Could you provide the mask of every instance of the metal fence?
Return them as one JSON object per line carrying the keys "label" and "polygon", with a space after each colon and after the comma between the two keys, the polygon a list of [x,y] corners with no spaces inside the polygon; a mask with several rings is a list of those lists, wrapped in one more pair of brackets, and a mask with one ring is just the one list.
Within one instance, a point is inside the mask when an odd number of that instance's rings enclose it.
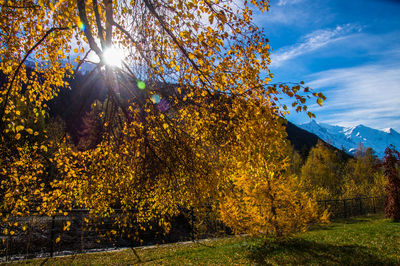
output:
{"label": "metal fence", "polygon": [[319,200],[318,203],[320,208],[324,210],[328,209],[330,213],[330,217],[334,219],[337,218],[346,218],[368,214],[375,213],[383,213],[384,209],[384,205],[385,197],[359,197],[357,198],[340,199],[330,200]]}
{"label": "metal fence", "polygon": [[[149,245],[223,236],[233,233],[217,217],[211,208],[203,207],[200,211],[182,210],[181,214],[173,219],[171,229],[166,235],[156,223],[146,225],[151,230],[144,230],[140,225],[133,222],[127,227],[120,227],[115,221],[114,217],[107,217],[100,220],[87,222],[89,217],[89,210],[79,209],[69,211],[67,215],[44,216],[34,215],[27,217],[12,217],[5,223],[0,224],[0,261],[6,261],[39,257],[51,257],[55,255],[63,255],[111,249],[122,247],[134,247],[144,245]],[[332,218],[345,218],[372,213],[382,213],[384,208],[384,197],[364,197],[360,198],[333,200],[321,200],[317,202],[321,210],[329,209]],[[116,210],[113,215],[126,215]]]}
{"label": "metal fence", "polygon": [[128,214],[115,209],[111,217],[103,217],[96,220],[90,219],[89,210],[83,209],[70,210],[66,215],[44,216],[34,215],[27,217],[12,217],[5,223],[0,224],[0,261],[6,261],[42,257],[47,257],[113,249],[121,247],[133,247],[192,240],[213,237],[220,237],[231,233],[230,229],[218,220],[211,208],[202,208],[202,212],[197,212],[192,209],[182,211],[180,215],[173,218],[171,230],[167,233],[154,221],[145,225],[136,223],[134,217],[128,226],[121,226],[115,216]]}

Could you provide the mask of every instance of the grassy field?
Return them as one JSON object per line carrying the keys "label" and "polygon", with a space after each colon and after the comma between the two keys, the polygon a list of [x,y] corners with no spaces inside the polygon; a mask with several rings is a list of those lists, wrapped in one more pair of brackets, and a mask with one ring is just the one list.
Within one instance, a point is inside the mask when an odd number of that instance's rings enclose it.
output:
{"label": "grassy field", "polygon": [[45,260],[41,259],[19,262],[23,264],[40,265],[130,265],[134,264],[157,265],[240,265],[258,264],[265,265],[302,265],[306,264],[321,265],[400,265],[400,223],[393,223],[381,216],[370,216],[338,221],[329,225],[313,227],[309,232],[299,234],[289,239],[277,241],[246,237],[235,237],[185,244],[175,244],[143,249],[139,248],[134,251],[130,249],[120,251],[79,255],[55,258]]}

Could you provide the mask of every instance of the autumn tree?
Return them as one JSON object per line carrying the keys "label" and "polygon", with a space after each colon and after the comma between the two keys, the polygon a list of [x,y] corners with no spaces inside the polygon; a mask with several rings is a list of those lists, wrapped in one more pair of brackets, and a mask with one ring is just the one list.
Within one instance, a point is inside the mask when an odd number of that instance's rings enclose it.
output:
{"label": "autumn tree", "polygon": [[374,152],[371,148],[366,148],[360,144],[356,152],[355,151],[354,159],[349,159],[346,166],[345,172],[345,176],[343,182],[343,197],[350,198],[364,196],[380,196],[384,194],[385,180],[382,171],[378,170],[376,166],[380,163]]}
{"label": "autumn tree", "polygon": [[318,199],[330,199],[340,197],[342,193],[343,179],[345,166],[345,162],[342,160],[337,151],[320,142],[313,148],[312,148],[301,170],[301,179],[302,187],[307,191],[313,193],[314,197]]}
{"label": "autumn tree", "polygon": [[299,177],[300,177],[301,173],[301,169],[304,164],[304,160],[298,151],[295,150],[293,146],[292,147],[291,151],[289,155],[290,161],[290,165],[289,169],[291,173]]}
{"label": "autumn tree", "polygon": [[82,129],[79,133],[80,137],[78,145],[78,148],[81,150],[93,149],[101,142],[103,127],[102,118],[101,120],[100,114],[103,110],[102,109],[102,103],[97,101],[92,104],[90,112],[89,110],[82,119]]}
{"label": "autumn tree", "polygon": [[[178,0],[166,1],[146,0],[130,1],[94,0],[59,1],[39,0],[35,1],[1,1],[0,32],[0,71],[8,77],[1,85],[0,110],[2,172],[1,176],[2,210],[13,215],[25,215],[33,208],[41,213],[52,214],[59,208],[70,209],[76,207],[90,208],[93,214],[105,215],[117,207],[131,214],[134,208],[134,218],[138,223],[155,220],[168,229],[168,217],[176,215],[180,207],[196,206],[212,201],[228,224],[254,232],[281,235],[303,227],[316,216],[306,195],[299,193],[289,177],[284,174],[287,163],[284,135],[279,116],[284,116],[286,107],[278,105],[282,94],[292,98],[296,111],[307,111],[306,100],[314,95],[320,105],[325,97],[303,85],[270,84],[272,75],[268,69],[270,48],[266,37],[252,21],[253,10],[268,11],[268,0],[246,2],[239,6],[233,1],[186,1]],[[103,127],[101,141],[84,151],[75,150],[66,137],[56,143],[48,139],[44,130],[36,131],[30,127],[18,106],[17,101],[24,102],[34,113],[34,124],[38,121],[37,117],[48,112],[47,103],[70,84],[66,81],[85,61],[94,63],[93,69],[101,78],[108,95],[99,116]],[[26,137],[33,134],[43,136],[31,144]],[[290,223],[282,217],[294,216],[298,217]],[[243,228],[244,221],[250,221],[251,228]],[[119,221],[122,226],[127,226],[126,218]],[[256,208],[261,208],[264,214],[257,215]],[[34,70],[28,72],[28,61]],[[230,217],[224,207],[233,211]],[[231,170],[223,165],[235,165]],[[121,95],[130,95],[128,100]]]}
{"label": "autumn tree", "polygon": [[287,140],[282,119],[274,113],[274,109],[270,108],[267,103],[263,104],[260,99],[260,108],[248,102],[238,102],[238,109],[236,113],[238,117],[237,123],[232,129],[236,138],[231,145],[225,147],[219,152],[222,165],[217,172],[221,179],[226,180],[222,183],[225,188],[221,190],[220,211],[223,221],[238,233],[260,234],[279,237],[287,235],[297,231],[306,230],[308,223],[321,221],[316,205],[306,193],[300,191],[296,177],[289,172],[290,163],[288,155],[290,145]]}
{"label": "autumn tree", "polygon": [[388,180],[386,187],[386,192],[387,194],[385,202],[385,212],[386,216],[390,218],[396,222],[400,221],[400,173],[399,167],[400,163],[400,154],[393,145],[388,146],[385,151],[385,156],[381,165],[383,167],[385,176]]}

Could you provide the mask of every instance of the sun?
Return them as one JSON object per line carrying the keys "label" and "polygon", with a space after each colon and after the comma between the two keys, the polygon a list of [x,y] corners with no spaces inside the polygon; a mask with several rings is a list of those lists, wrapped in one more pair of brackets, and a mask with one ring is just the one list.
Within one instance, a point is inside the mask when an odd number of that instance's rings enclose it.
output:
{"label": "sun", "polygon": [[115,47],[110,47],[106,49],[105,49],[103,53],[103,59],[105,63],[106,64],[113,67],[121,67],[122,65],[123,60],[125,57],[124,52],[122,49]]}

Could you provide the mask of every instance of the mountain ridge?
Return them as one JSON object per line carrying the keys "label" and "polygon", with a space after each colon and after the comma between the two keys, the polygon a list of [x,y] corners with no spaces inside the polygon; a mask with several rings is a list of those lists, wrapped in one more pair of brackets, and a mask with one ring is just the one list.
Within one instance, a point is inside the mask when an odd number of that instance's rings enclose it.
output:
{"label": "mountain ridge", "polygon": [[389,128],[382,130],[375,129],[361,124],[350,127],[346,127],[321,123],[312,120],[311,122],[298,125],[297,126],[314,134],[326,142],[339,149],[342,149],[353,155],[360,143],[367,148],[369,147],[373,149],[378,157],[381,158],[384,156],[384,149],[391,144],[396,147],[400,147],[400,134],[392,128]]}
{"label": "mountain ridge", "polygon": [[295,124],[290,122],[286,120],[287,123],[285,123],[286,128],[287,138],[290,142],[294,149],[300,154],[303,159],[307,158],[310,151],[320,141],[324,143],[333,150],[337,150],[343,158],[348,159],[352,157],[352,156],[333,146],[323,140],[315,134],[301,128]]}

